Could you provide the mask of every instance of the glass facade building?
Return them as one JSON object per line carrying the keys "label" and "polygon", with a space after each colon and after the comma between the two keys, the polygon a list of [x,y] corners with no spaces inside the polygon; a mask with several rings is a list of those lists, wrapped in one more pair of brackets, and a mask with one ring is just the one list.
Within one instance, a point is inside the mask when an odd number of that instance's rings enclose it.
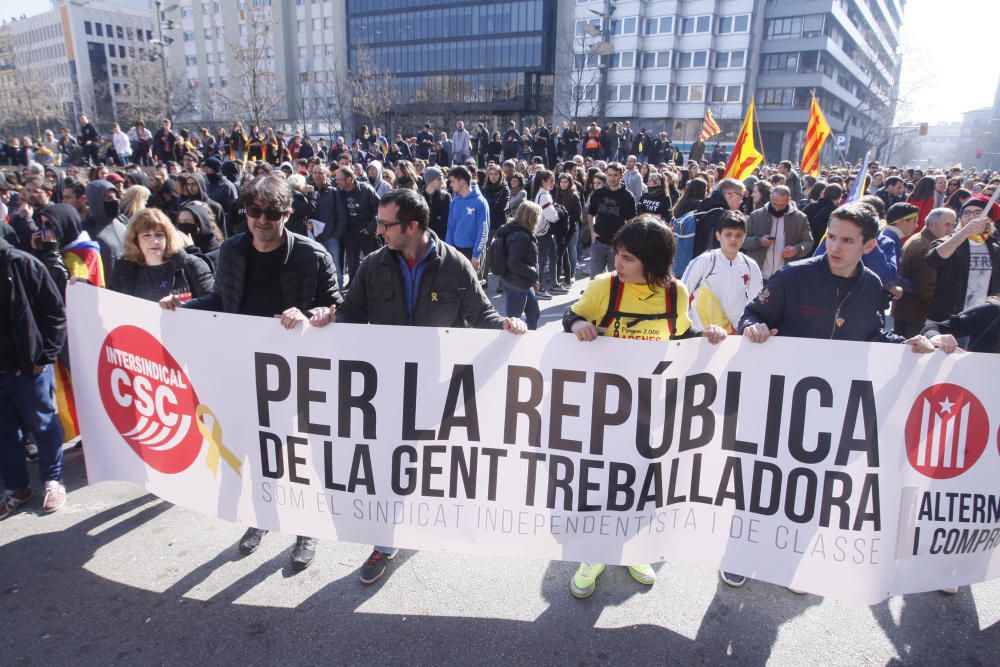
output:
{"label": "glass facade building", "polygon": [[416,113],[451,115],[474,110],[478,116],[519,116],[523,114],[551,113],[554,64],[554,32],[556,0],[510,0],[486,4],[433,0],[347,0],[347,31],[349,67],[358,64],[359,51],[364,51],[375,66],[394,75],[397,92],[396,107]]}

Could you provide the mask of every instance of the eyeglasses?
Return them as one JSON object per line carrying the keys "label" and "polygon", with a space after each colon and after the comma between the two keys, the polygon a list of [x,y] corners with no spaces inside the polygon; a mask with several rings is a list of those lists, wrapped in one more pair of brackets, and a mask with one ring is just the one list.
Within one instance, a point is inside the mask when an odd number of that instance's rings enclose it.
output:
{"label": "eyeglasses", "polygon": [[391,222],[380,219],[376,220],[378,227],[384,229],[388,229],[392,227],[402,225],[406,223],[402,222]]}
{"label": "eyeglasses", "polygon": [[265,209],[255,206],[246,206],[246,217],[258,219],[265,216],[269,221],[276,222],[280,220],[285,215],[285,211],[274,209]]}

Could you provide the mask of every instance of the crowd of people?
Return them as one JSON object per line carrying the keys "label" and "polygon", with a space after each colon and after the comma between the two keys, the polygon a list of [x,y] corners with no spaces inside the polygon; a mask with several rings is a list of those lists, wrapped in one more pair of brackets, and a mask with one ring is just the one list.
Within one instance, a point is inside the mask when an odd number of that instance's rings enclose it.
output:
{"label": "crowd of people", "polygon": [[[46,513],[61,509],[67,498],[60,476],[66,429],[53,401],[54,364],[68,372],[63,296],[69,280],[82,280],[174,309],[180,307],[272,317],[288,329],[307,321],[318,327],[337,322],[502,329],[517,335],[538,327],[541,301],[571,291],[578,279],[591,279],[561,320],[564,330],[584,342],[603,336],[659,341],[703,335],[713,344],[737,334],[757,343],[783,336],[907,344],[916,352],[1000,352],[1000,248],[996,230],[1000,207],[990,201],[1000,177],[956,166],[928,172],[872,163],[864,170],[849,164],[825,167],[817,177],[801,174],[790,161],[761,165],[744,181],[726,177],[726,164],[696,144],[686,157],[663,135],[653,138],[628,126],[549,129],[541,117],[533,129],[502,135],[478,123],[471,134],[460,121],[450,137],[427,124],[415,136],[389,143],[378,129],[362,128],[355,143],[313,144],[299,131],[287,143],[280,132],[175,132],[167,119],[155,135],[138,124],[104,152],[98,133],[52,151],[61,158],[38,162],[38,150],[0,179],[0,264],[6,273],[0,308],[0,471],[6,491],[0,499],[0,520],[32,498],[24,452],[38,452]],[[396,548],[377,545],[359,572],[367,584],[383,576]],[[591,594],[604,565],[583,562],[572,579],[571,592],[580,598]],[[291,556],[298,570],[313,562],[317,541],[300,535]],[[251,527],[238,544],[244,554],[255,552],[266,531]],[[485,291],[489,274],[498,276],[504,312],[498,312]],[[628,568],[636,581],[651,586],[656,575],[647,564]],[[723,572],[725,583],[742,586],[745,576]]]}

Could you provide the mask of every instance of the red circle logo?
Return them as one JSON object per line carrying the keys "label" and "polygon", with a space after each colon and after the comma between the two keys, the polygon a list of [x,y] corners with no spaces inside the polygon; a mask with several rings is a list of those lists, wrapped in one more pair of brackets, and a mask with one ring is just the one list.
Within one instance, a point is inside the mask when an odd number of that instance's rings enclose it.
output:
{"label": "red circle logo", "polygon": [[149,333],[135,326],[125,325],[111,330],[102,345],[98,367],[98,384],[104,408],[117,430],[137,455],[148,465],[161,473],[170,474],[181,472],[192,464],[201,450],[203,438],[195,421],[199,400],[186,374],[169,352]]}
{"label": "red circle logo", "polygon": [[927,388],[917,398],[909,414],[905,427],[905,440],[909,462],[917,472],[935,479],[948,479],[960,475],[973,466],[984,452],[989,438],[989,420],[983,405],[972,393],[960,386],[948,383],[942,383]]}

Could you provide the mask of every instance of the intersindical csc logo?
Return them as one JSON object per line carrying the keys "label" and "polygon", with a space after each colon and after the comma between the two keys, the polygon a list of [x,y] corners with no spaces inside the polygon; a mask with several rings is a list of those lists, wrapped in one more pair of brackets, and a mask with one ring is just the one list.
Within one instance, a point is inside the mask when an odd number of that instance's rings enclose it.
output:
{"label": "intersindical csc logo", "polygon": [[102,346],[98,372],[100,393],[104,407],[113,424],[135,453],[153,469],[168,474],[180,472],[191,466],[201,450],[203,437],[195,422],[199,401],[187,375],[166,349],[152,336],[140,328],[126,325],[118,327],[109,333]]}
{"label": "intersindical csc logo", "polygon": [[985,408],[975,395],[959,385],[943,383],[926,388],[917,398],[908,416],[904,433],[908,459],[914,469],[925,476],[936,479],[949,479],[960,475],[972,467],[985,451],[989,435],[989,421]]}
{"label": "intersindical csc logo", "polygon": [[198,457],[205,440],[209,446],[205,464],[217,475],[220,459],[224,460],[239,474],[242,463],[222,444],[222,428],[212,411],[201,403],[185,372],[162,344],[146,331],[135,326],[123,325],[111,331],[102,344],[98,369],[98,384],[103,405],[114,426],[134,452],[151,468],[164,474],[175,474],[188,469]]}

